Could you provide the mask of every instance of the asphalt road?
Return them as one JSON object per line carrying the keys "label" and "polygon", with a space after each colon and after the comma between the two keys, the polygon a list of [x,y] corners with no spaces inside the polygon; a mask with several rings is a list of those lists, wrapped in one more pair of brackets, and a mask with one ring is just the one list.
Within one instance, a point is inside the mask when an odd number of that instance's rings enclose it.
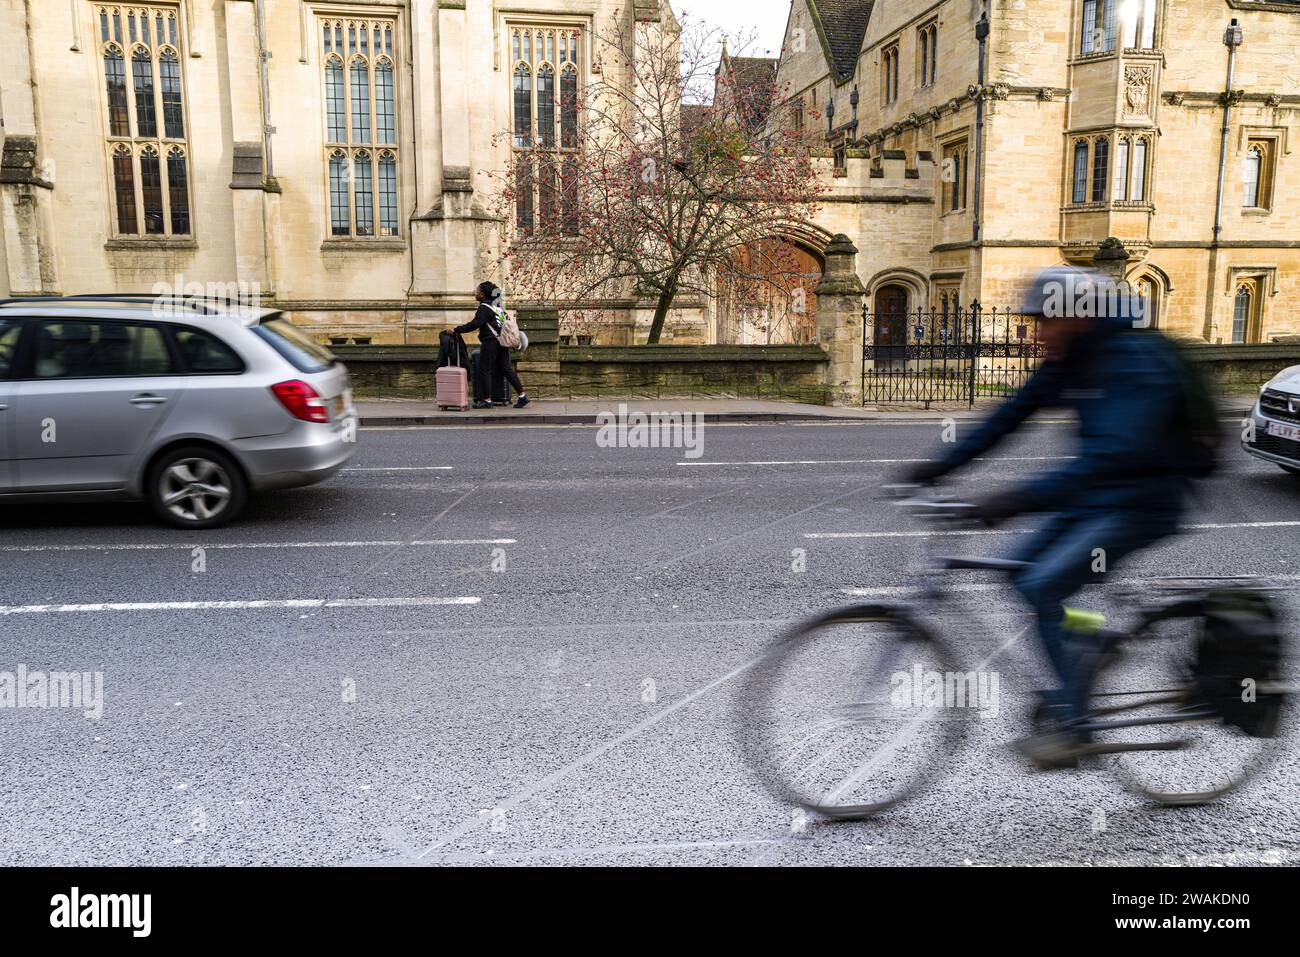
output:
{"label": "asphalt road", "polygon": [[[933,542],[875,493],[883,478],[940,438],[937,423],[708,427],[700,460],[673,449],[600,449],[592,427],[365,430],[350,470],[323,486],[262,497],[236,526],[194,537],[161,528],[138,506],[7,507],[0,511],[0,669],[103,672],[102,718],[71,709],[0,709],[0,864],[396,864],[422,863],[705,864],[1294,863],[1300,855],[1300,789],[1294,748],[1262,783],[1211,807],[1160,811],[1125,793],[1103,769],[1031,775],[1005,745],[1021,730],[1029,686],[1020,680],[997,720],[982,722],[946,777],[929,792],[869,823],[790,829],[791,809],[770,798],[736,753],[735,704],[740,675],[785,624],[850,600],[847,589],[886,595],[908,583],[908,563]],[[1300,582],[1300,481],[1232,450],[1230,470],[1211,484],[1191,523],[1223,526],[1187,535],[1114,572],[1117,577],[1259,573],[1286,585]],[[1070,455],[1067,427],[1044,423],[968,471],[965,488],[975,494]],[[957,646],[981,657],[1025,628],[1019,606],[995,590],[969,596],[988,624],[967,617],[942,623]],[[1014,543],[1016,531],[955,540],[954,548],[993,555]],[[1009,670],[1038,668],[1031,637],[1000,651]]]}

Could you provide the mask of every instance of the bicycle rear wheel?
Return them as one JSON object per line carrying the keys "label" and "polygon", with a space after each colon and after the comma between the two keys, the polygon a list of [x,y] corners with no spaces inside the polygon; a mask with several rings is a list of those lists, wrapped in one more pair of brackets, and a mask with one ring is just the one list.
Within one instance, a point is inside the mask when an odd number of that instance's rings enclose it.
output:
{"label": "bicycle rear wheel", "polygon": [[934,689],[955,673],[947,650],[904,609],[885,606],[860,606],[842,609],[802,625],[778,639],[748,677],[741,691],[740,738],[747,759],[776,797],[833,819],[859,819],[886,809],[920,790],[945,763],[962,736],[963,722],[971,716],[943,706],[948,696]]}
{"label": "bicycle rear wheel", "polygon": [[1190,678],[1198,624],[1195,619],[1164,622],[1158,636],[1130,644],[1097,676],[1090,702],[1094,722],[1119,726],[1094,732],[1096,746],[1105,750],[1124,749],[1106,756],[1110,769],[1127,789],[1163,805],[1184,806],[1210,803],[1243,786],[1275,757],[1286,723],[1286,711],[1280,711],[1281,720],[1270,736],[1255,737],[1224,721]]}

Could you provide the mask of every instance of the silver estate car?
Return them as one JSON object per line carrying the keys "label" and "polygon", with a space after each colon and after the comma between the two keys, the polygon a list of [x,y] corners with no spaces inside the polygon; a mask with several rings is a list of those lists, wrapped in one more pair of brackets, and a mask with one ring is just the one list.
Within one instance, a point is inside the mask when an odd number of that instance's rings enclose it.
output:
{"label": "silver estate car", "polygon": [[122,499],[146,500],[160,518],[178,527],[203,530],[229,522],[241,511],[251,491],[315,484],[341,470],[355,450],[356,420],[346,367],[277,312],[248,309],[204,299],[74,296],[0,300],[0,502]]}
{"label": "silver estate car", "polygon": [[1275,464],[1292,474],[1300,474],[1300,366],[1292,366],[1282,371],[1263,387],[1252,413],[1254,426],[1252,435],[1243,437],[1243,446],[1247,452]]}

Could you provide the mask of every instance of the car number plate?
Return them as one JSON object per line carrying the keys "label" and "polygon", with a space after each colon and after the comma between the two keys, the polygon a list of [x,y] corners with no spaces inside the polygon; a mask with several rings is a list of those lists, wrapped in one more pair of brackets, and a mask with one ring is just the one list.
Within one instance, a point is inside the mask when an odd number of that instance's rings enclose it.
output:
{"label": "car number plate", "polygon": [[1300,441],[1300,426],[1272,421],[1267,422],[1267,434],[1293,441]]}

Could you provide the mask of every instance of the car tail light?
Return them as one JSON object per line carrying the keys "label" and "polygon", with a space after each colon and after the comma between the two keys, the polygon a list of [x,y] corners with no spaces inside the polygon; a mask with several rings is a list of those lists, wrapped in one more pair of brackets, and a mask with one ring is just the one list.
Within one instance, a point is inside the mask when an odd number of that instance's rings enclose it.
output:
{"label": "car tail light", "polygon": [[290,414],[299,419],[311,422],[329,423],[329,415],[324,401],[310,385],[300,380],[292,380],[272,385],[271,390]]}

